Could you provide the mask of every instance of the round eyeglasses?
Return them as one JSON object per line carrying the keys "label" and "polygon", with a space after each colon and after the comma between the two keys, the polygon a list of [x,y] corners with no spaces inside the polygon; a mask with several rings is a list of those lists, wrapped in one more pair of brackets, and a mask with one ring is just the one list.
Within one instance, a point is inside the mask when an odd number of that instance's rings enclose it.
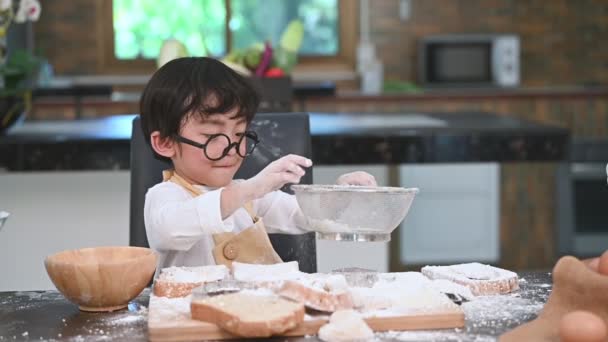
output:
{"label": "round eyeglasses", "polygon": [[259,141],[259,139],[256,133],[252,131],[248,131],[236,134],[239,139],[233,143],[226,134],[220,133],[211,135],[204,144],[202,144],[184,137],[176,134],[175,139],[180,142],[202,149],[205,155],[209,160],[216,161],[225,157],[233,147],[235,148],[237,153],[240,157],[244,158],[252,154]]}

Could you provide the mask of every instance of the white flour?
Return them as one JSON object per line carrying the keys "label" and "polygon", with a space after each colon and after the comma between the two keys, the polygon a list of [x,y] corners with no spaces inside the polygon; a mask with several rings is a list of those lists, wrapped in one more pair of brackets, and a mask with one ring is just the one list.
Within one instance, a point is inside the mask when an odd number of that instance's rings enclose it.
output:
{"label": "white flour", "polygon": [[420,341],[424,340],[435,341],[495,341],[497,336],[533,318],[543,307],[543,303],[521,298],[518,293],[509,295],[481,296],[470,302],[466,302],[461,306],[465,314],[466,327],[462,329],[449,329],[429,331],[393,331],[382,333],[376,333],[376,338],[403,341]]}
{"label": "white flour", "polygon": [[331,220],[327,219],[322,220],[309,218],[309,225],[312,230],[321,232],[332,233],[347,233],[353,231],[348,225]]}
{"label": "white flour", "polygon": [[301,278],[300,277],[305,274],[299,271],[299,265],[297,261],[290,262],[282,263],[271,265],[248,264],[235,262],[232,265],[234,279],[247,282],[267,282]]}
{"label": "white flour", "polygon": [[147,318],[147,310],[140,310],[141,314],[135,314],[135,315],[131,313],[116,317],[112,317],[112,318],[105,321],[106,324],[112,326],[124,325],[146,320]]}
{"label": "white flour", "polygon": [[513,272],[488,265],[475,262],[448,266],[426,266],[421,269],[422,273],[432,279],[443,278],[454,280],[460,280],[464,281],[469,280],[499,280],[517,277],[517,274]]}
{"label": "white flour", "polygon": [[[442,281],[438,282],[428,279],[417,272],[405,272],[403,273],[377,273],[377,281],[372,288],[360,287],[359,300],[370,300],[379,296],[385,298],[385,302],[398,305],[386,309],[364,310],[363,317],[380,316],[414,315],[435,312],[450,312],[462,309],[465,315],[466,327],[459,329],[449,329],[425,331],[396,331],[376,333],[375,339],[406,341],[430,340],[435,341],[494,341],[495,337],[534,318],[542,308],[550,292],[550,284],[539,283],[524,280],[520,282],[526,286],[525,292],[519,291],[505,295],[469,297],[473,300],[463,303],[459,308],[440,292],[466,292],[462,287]],[[155,315],[149,319],[164,321],[186,319],[190,319],[190,297],[168,299],[150,295],[150,309]],[[329,316],[313,316],[307,314],[304,320],[327,319]],[[334,285],[345,285],[342,280]],[[527,298],[521,298],[522,292]]]}
{"label": "white flour", "polygon": [[313,274],[307,274],[302,277],[298,282],[310,288],[311,288],[336,294],[345,292],[349,290],[348,284],[344,275],[340,274],[329,274],[315,273]]}
{"label": "white flour", "polygon": [[223,265],[210,265],[212,266],[192,267],[171,267],[162,269],[159,278],[181,283],[191,283],[210,282],[224,279],[228,276],[229,272],[228,268]]}
{"label": "white flour", "polygon": [[149,321],[166,321],[190,319],[190,310],[191,296],[181,297],[176,298],[158,297],[152,294],[150,295],[149,310]]}
{"label": "white flour", "polygon": [[376,333],[377,339],[395,340],[402,341],[462,341],[473,341],[478,342],[495,341],[495,338],[488,336],[482,336],[460,332],[456,329],[449,329],[451,330],[439,331],[411,331],[405,332],[395,331],[391,331],[384,333]]}

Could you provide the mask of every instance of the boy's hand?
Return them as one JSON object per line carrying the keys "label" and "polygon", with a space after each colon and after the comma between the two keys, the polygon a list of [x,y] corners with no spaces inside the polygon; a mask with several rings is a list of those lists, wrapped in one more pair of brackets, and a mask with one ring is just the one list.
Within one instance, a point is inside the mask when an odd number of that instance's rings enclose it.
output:
{"label": "boy's hand", "polygon": [[283,157],[271,163],[256,175],[242,183],[247,183],[247,185],[252,192],[254,198],[259,198],[272,191],[278,190],[287,183],[297,184],[305,173],[304,169],[313,165],[310,159],[297,155],[292,154]]}
{"label": "boy's hand", "polygon": [[377,183],[374,177],[370,174],[366,172],[360,171],[348,173],[342,175],[337,179],[336,184],[341,185],[351,185],[372,186],[377,186]]}

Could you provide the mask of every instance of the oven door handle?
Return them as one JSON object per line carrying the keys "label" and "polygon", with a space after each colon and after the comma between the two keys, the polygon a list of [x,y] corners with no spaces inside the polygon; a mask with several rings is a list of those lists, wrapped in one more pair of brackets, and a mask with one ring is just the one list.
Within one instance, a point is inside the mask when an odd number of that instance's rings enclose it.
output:
{"label": "oven door handle", "polygon": [[573,177],[578,178],[593,178],[597,179],[598,177],[602,177],[607,178],[607,171],[606,164],[594,162],[595,163],[572,163],[570,169]]}

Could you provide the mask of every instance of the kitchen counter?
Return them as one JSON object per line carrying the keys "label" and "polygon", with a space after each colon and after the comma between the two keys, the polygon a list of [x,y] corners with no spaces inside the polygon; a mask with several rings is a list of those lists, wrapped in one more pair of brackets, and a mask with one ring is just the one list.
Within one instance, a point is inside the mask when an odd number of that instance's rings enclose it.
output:
{"label": "kitchen counter", "polygon": [[[562,161],[568,158],[569,133],[567,129],[489,113],[460,112],[456,113],[406,113],[400,114],[310,113],[313,159],[316,165],[431,163],[451,162]],[[119,115],[103,118],[66,121],[31,121],[12,128],[0,140],[0,167],[13,171],[51,170],[108,170],[129,168],[131,124],[134,115]]]}
{"label": "kitchen counter", "polygon": [[[128,309],[112,313],[90,313],[80,312],[77,307],[69,302],[58,291],[30,292],[0,292],[0,340],[36,340],[79,341],[116,341],[120,340],[139,341],[147,341],[147,309],[150,291],[147,289],[130,304]],[[417,341],[424,340],[449,340],[480,341],[493,340],[503,333],[534,318],[546,301],[551,291],[551,275],[546,272],[521,273],[520,290],[509,295],[484,297],[463,304],[466,322],[465,328],[427,331],[392,332],[376,333],[377,337],[381,340]],[[290,341],[317,341],[314,337],[287,338]],[[286,341],[284,337],[276,341]]]}

